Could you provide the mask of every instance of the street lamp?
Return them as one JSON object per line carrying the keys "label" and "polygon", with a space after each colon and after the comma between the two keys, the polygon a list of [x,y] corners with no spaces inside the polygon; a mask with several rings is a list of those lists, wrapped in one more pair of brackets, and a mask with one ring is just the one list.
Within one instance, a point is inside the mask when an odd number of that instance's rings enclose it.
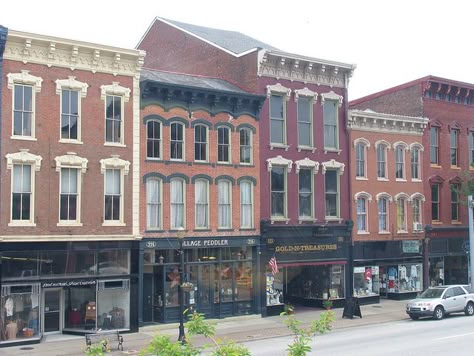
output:
{"label": "street lamp", "polygon": [[178,287],[178,293],[180,309],[179,330],[179,334],[178,339],[181,343],[185,343],[186,341],[184,326],[184,295],[182,287],[184,280],[184,257],[183,242],[185,234],[183,226],[178,228],[177,236],[179,243],[180,266],[179,273],[179,277],[180,279]]}

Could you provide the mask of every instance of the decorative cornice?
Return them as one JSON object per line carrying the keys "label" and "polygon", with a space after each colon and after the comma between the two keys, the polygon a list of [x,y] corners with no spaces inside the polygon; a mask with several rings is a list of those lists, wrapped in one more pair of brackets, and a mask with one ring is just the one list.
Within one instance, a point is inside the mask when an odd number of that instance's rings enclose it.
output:
{"label": "decorative cornice", "polygon": [[313,106],[316,102],[318,97],[318,93],[313,91],[312,91],[306,87],[302,89],[298,89],[294,90],[295,94],[295,99],[294,97],[295,102],[298,102],[300,96],[313,98],[312,99],[313,101]]}
{"label": "decorative cornice", "polygon": [[320,163],[322,164],[322,174],[325,174],[328,168],[329,169],[338,169],[339,171],[339,175],[343,175],[345,166],[345,164],[337,161],[333,159],[330,160],[325,162]]}
{"label": "decorative cornice", "polygon": [[7,169],[13,169],[13,165],[16,163],[25,163],[35,165],[35,170],[40,172],[42,157],[29,153],[29,149],[20,149],[20,152],[12,153],[10,153],[6,155],[7,163]]}
{"label": "decorative cornice", "polygon": [[377,203],[380,199],[385,198],[386,198],[390,201],[388,202],[392,202],[393,198],[392,197],[389,193],[385,192],[381,192],[376,195],[376,199]]}
{"label": "decorative cornice", "polygon": [[267,99],[268,97],[269,99],[272,94],[278,94],[284,96],[286,101],[288,101],[291,95],[291,89],[285,87],[279,83],[278,83],[274,85],[268,85],[266,86],[267,94]]}
{"label": "decorative cornice", "polygon": [[119,85],[119,82],[114,82],[110,85],[101,85],[101,100],[105,100],[106,95],[112,95],[123,96],[125,103],[129,101],[131,89],[124,87]]}
{"label": "decorative cornice", "polygon": [[130,162],[119,158],[119,155],[112,155],[112,157],[111,158],[103,159],[100,160],[101,168],[101,173],[104,174],[107,168],[119,169],[123,169],[124,171],[124,175],[128,175],[129,171]]}
{"label": "decorative cornice", "polygon": [[313,174],[317,174],[318,172],[319,166],[319,162],[313,161],[306,157],[302,160],[295,161],[296,169],[296,174],[299,174],[300,169],[303,168],[308,168],[313,169]]}
{"label": "decorative cornice", "polygon": [[343,102],[343,96],[337,94],[333,91],[331,91],[327,93],[322,93],[320,94],[321,98],[321,105],[324,105],[325,100],[333,100],[338,102],[338,106],[341,107]]}
{"label": "decorative cornice", "polygon": [[83,158],[76,155],[76,153],[72,152],[67,152],[67,154],[65,155],[55,157],[56,165],[56,171],[59,172],[61,171],[61,168],[68,167],[80,167],[81,169],[81,173],[86,173],[88,161],[86,158]]}
{"label": "decorative cornice", "polygon": [[75,76],[69,76],[68,79],[61,79],[63,80],[57,79],[56,82],[56,94],[60,95],[63,88],[71,89],[80,91],[82,96],[80,97],[85,98],[87,94],[88,84],[83,82],[77,81]]}
{"label": "decorative cornice", "polygon": [[273,166],[284,166],[288,167],[288,174],[289,172],[290,174],[293,162],[294,161],[286,159],[279,155],[276,157],[267,159],[267,168],[270,173],[271,171]]}
{"label": "decorative cornice", "polygon": [[394,200],[397,201],[402,198],[407,199],[407,201],[410,201],[410,197],[407,193],[401,192],[397,193],[394,197]]}
{"label": "decorative cornice", "polygon": [[425,201],[425,196],[421,193],[417,192],[413,194],[412,194],[409,199],[411,200],[409,201],[413,201],[415,199],[421,199],[424,203]]}
{"label": "decorative cornice", "polygon": [[363,191],[362,191],[355,194],[354,195],[354,201],[358,201],[356,200],[360,197],[363,197],[367,199],[368,201],[372,201],[372,195],[370,193]]}
{"label": "decorative cornice", "polygon": [[29,70],[21,70],[21,72],[19,73],[11,73],[7,74],[8,80],[8,87],[9,89],[13,89],[15,83],[27,84],[30,85],[34,86],[36,92],[41,92],[41,88],[43,79],[39,77],[29,74]]}
{"label": "decorative cornice", "polygon": [[144,51],[125,49],[85,42],[9,30],[5,51],[4,58],[25,63],[34,63],[47,65],[49,67],[64,67],[74,70],[78,69],[87,71],[109,73],[115,76],[120,75],[139,77],[141,68],[143,64],[145,53]]}

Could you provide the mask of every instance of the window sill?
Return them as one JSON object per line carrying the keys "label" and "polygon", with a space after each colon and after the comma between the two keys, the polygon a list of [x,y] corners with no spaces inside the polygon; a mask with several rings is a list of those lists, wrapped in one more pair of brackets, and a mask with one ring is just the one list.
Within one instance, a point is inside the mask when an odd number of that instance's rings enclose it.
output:
{"label": "window sill", "polygon": [[371,233],[368,231],[357,231],[357,235],[368,235]]}
{"label": "window sill", "polygon": [[102,226],[107,227],[121,227],[126,226],[126,224],[122,222],[116,221],[118,222],[112,221],[107,221],[102,223]]}
{"label": "window sill", "polygon": [[218,228],[217,231],[220,232],[225,232],[234,231],[233,229],[229,227],[224,227],[226,228]]}
{"label": "window sill", "polygon": [[218,160],[217,165],[229,166],[232,165],[232,162],[219,162]]}
{"label": "window sill", "polygon": [[12,221],[7,225],[10,227],[36,227],[36,224],[33,222],[25,221],[21,221],[15,222],[17,221]]}
{"label": "window sill", "polygon": [[161,233],[165,232],[165,231],[159,228],[149,228],[144,231],[146,233]]}
{"label": "window sill", "polygon": [[198,165],[211,165],[211,163],[207,161],[197,160],[196,159],[193,163],[193,164]]}
{"label": "window sill", "polygon": [[404,178],[396,178],[396,182],[406,182],[408,181]]}
{"label": "window sill", "polygon": [[61,143],[70,144],[75,144],[82,145],[83,143],[82,141],[76,140],[65,139],[61,139],[57,142]]}
{"label": "window sill", "polygon": [[166,165],[173,164],[187,164],[191,165],[192,164],[191,162],[187,162],[183,159],[184,160],[172,159],[167,161],[163,161]]}
{"label": "window sill", "polygon": [[204,227],[202,228],[196,228],[192,231],[197,232],[208,232],[213,231],[208,227]]}
{"label": "window sill", "polygon": [[419,183],[423,181],[420,179],[411,179],[411,182],[415,182]]}
{"label": "window sill", "polygon": [[389,231],[379,231],[378,234],[381,235],[388,235],[392,233]]}
{"label": "window sill", "polygon": [[254,163],[249,163],[239,162],[238,166],[249,167],[254,167],[256,166],[252,164]]}
{"label": "window sill", "polygon": [[441,225],[444,223],[441,221],[432,221],[432,224],[435,225]]}
{"label": "window sill", "polygon": [[82,223],[78,222],[60,222],[56,224],[58,225],[56,226],[61,227],[82,227],[83,225]]}
{"label": "window sill", "polygon": [[368,181],[368,178],[366,177],[356,177],[356,180],[364,181]]}
{"label": "window sill", "polygon": [[299,224],[306,223],[312,223],[317,222],[317,219],[313,218],[299,218],[298,221]]}
{"label": "window sill", "polygon": [[337,153],[339,156],[342,151],[341,149],[331,148],[324,148],[324,152],[325,154],[328,153]]}
{"label": "window sill", "polygon": [[462,225],[462,223],[463,222],[459,221],[455,220],[457,221],[451,221],[451,224],[456,225]]}
{"label": "window sill", "polygon": [[408,231],[404,230],[397,230],[397,234],[408,234]]}
{"label": "window sill", "polygon": [[10,139],[15,140],[34,141],[37,141],[37,138],[29,136],[13,136],[13,134],[10,138]]}
{"label": "window sill", "polygon": [[298,152],[305,151],[311,151],[311,153],[314,153],[316,151],[316,147],[306,146],[297,146],[297,150]]}
{"label": "window sill", "polygon": [[377,177],[377,181],[382,181],[386,182],[390,180],[387,178]]}
{"label": "window sill", "polygon": [[457,166],[452,166],[451,164],[450,169],[457,170],[461,170],[461,167]]}
{"label": "window sill", "polygon": [[342,222],[343,219],[339,217],[325,217],[325,221],[328,222]]}
{"label": "window sill", "polygon": [[154,157],[146,157],[145,160],[146,163],[148,161],[153,162],[161,162],[163,161],[162,158]]}
{"label": "window sill", "polygon": [[240,227],[239,230],[242,231],[257,231],[257,229],[253,227]]}
{"label": "window sill", "polygon": [[106,142],[105,141],[104,146],[116,147],[120,147],[123,148],[127,147],[126,145],[122,143]]}
{"label": "window sill", "polygon": [[270,146],[270,150],[272,150],[276,148],[277,149],[284,149],[285,151],[289,151],[288,150],[290,146],[285,144],[271,143],[270,142],[269,148]]}
{"label": "window sill", "polygon": [[271,217],[271,224],[274,224],[276,222],[285,222],[283,223],[288,224],[290,220],[290,219],[283,217]]}
{"label": "window sill", "polygon": [[432,168],[440,169],[443,167],[437,164],[430,164],[431,169]]}

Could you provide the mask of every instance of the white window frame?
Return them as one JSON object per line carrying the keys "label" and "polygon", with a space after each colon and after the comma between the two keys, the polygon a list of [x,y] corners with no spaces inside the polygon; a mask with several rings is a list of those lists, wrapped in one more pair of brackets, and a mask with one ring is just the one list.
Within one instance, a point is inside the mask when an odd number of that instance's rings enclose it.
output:
{"label": "white window frame", "polygon": [[[396,204],[396,225],[397,233],[407,233],[408,231],[408,214],[407,210],[408,202],[410,201],[410,197],[406,194],[402,192],[400,193],[399,193],[394,196],[394,200]],[[403,217],[400,213],[400,208],[403,208]],[[400,216],[402,216],[403,220],[404,221],[400,221]],[[404,223],[402,225],[402,227],[400,223]]]}
{"label": "white window frame", "polygon": [[[440,164],[439,140],[440,136],[440,127],[436,126],[431,126],[430,129],[430,164],[433,166],[439,166]],[[433,152],[436,156],[436,162],[433,162],[433,156],[432,158]],[[434,139],[435,137],[436,142],[433,142],[433,131],[435,134]]]}
{"label": "white window frame", "polygon": [[[242,165],[252,165],[253,163],[253,133],[251,129],[247,127],[244,127],[239,129],[239,163]],[[246,132],[247,133],[249,138],[249,142],[248,145],[242,145],[241,138],[242,132]],[[249,152],[249,162],[243,162],[242,159],[242,149],[247,149]]]}
{"label": "white window frame", "polygon": [[[209,229],[209,181],[206,179],[198,179],[194,182],[195,190],[195,228],[196,230],[203,229]],[[206,220],[204,226],[198,226],[198,208],[201,204],[205,206],[205,216]],[[205,202],[202,202],[198,203],[198,188],[199,184],[203,183],[205,187]]]}
{"label": "white window frame", "polygon": [[[417,224],[423,224],[423,204],[425,201],[425,197],[423,194],[419,193],[415,193],[411,195],[409,200],[412,206],[412,221],[414,225]],[[419,204],[418,208],[419,210],[417,214],[416,210],[416,205]],[[413,227],[413,231],[418,231],[420,230],[415,230]]]}
{"label": "white window frame", "polygon": [[470,129],[468,132],[468,136],[469,146],[468,144],[469,152],[469,162],[468,160],[469,165],[469,169],[474,169],[474,130]]}
{"label": "white window frame", "polygon": [[[270,174],[269,177],[269,181],[270,195],[269,197],[271,221],[288,221],[288,208],[287,210],[288,191],[287,187],[288,181],[288,175],[291,171],[293,161],[285,159],[281,155],[276,157],[267,159],[267,169]],[[271,215],[272,213],[271,209],[272,205],[272,186],[271,182],[272,178],[272,171],[274,167],[284,168],[284,176],[285,180],[284,185],[284,203],[283,201],[284,207],[283,216],[277,215]]]}
{"label": "white window frame", "polygon": [[[202,124],[198,124],[194,126],[193,135],[194,133],[194,146],[195,144],[194,151],[194,160],[197,162],[208,162],[209,160],[209,129],[207,125]],[[204,160],[200,159],[196,159],[196,146],[197,144],[201,145],[205,145],[205,158]],[[198,128],[204,128],[205,130],[206,137],[204,142],[197,142],[196,139],[196,129]]]}
{"label": "white window frame", "polygon": [[[232,227],[232,194],[233,186],[231,181],[227,179],[219,179],[216,186],[217,186],[218,195],[218,229],[231,229]],[[223,225],[222,222],[222,218],[220,213],[221,207],[221,206],[226,207],[228,208],[229,212],[229,220],[228,225]],[[222,184],[226,184],[228,191],[227,191],[229,202],[227,203],[222,203],[221,200],[220,187]]]}
{"label": "white window frame", "polygon": [[[161,160],[163,157],[163,149],[162,145],[163,127],[162,123],[158,120],[151,119],[146,122],[146,158],[152,160]],[[149,156],[148,153],[148,144],[149,140],[153,142],[153,145],[157,140],[158,142],[158,147],[159,153],[158,157]],[[152,125],[151,124],[160,126],[159,127],[160,135],[159,139],[155,137],[151,138],[148,135],[148,125]]]}
{"label": "white window frame", "polygon": [[[269,121],[269,135],[270,147],[281,148],[288,149],[287,142],[287,103],[290,98],[291,94],[291,89],[285,87],[279,83],[273,85],[267,85],[267,95],[269,106],[268,105]],[[282,119],[283,123],[282,142],[273,142],[271,126],[271,121],[277,119],[272,119],[271,106],[271,100],[272,96],[278,96],[282,97],[282,106],[283,115]]]}
{"label": "white window frame", "polygon": [[[392,201],[392,197],[388,194],[384,192],[382,193],[377,194],[376,198],[377,204],[377,214],[378,220],[377,218],[378,232],[380,234],[386,234],[390,233],[390,204]],[[380,217],[381,213],[380,209],[380,205],[379,205],[381,201],[385,201],[386,211],[384,217],[385,215],[386,229],[381,231],[380,226]]]}
{"label": "white window frame", "polygon": [[[354,140],[355,160],[356,180],[368,180],[367,169],[368,149],[370,146],[370,142],[364,138],[359,138]],[[362,169],[362,175],[359,171],[359,169]]]}
{"label": "white window frame", "polygon": [[[56,80],[56,94],[60,96],[59,115],[59,142],[70,143],[82,143],[82,135],[81,131],[82,121],[81,105],[82,101],[81,99],[85,98],[87,95],[88,84],[78,81],[77,81],[75,76],[69,76],[68,79]],[[63,109],[62,105],[63,101],[63,91],[65,90],[74,91],[78,93],[77,102],[78,111],[77,122],[77,139],[66,138],[62,138],[62,124],[61,126],[62,121]]]}
{"label": "white window frame", "polygon": [[[29,149],[21,149],[20,152],[7,154],[6,156],[7,162],[7,170],[11,170],[10,207],[10,221],[8,226],[36,226],[34,218],[35,216],[35,198],[36,194],[35,183],[35,172],[40,172],[42,157],[29,153]],[[31,187],[30,210],[30,220],[13,220],[13,192],[14,170],[14,165],[18,164],[25,165],[31,165],[31,176],[30,181]]]}
{"label": "white window frame", "polygon": [[[382,140],[375,142],[376,158],[377,168],[377,180],[380,181],[388,181],[388,166],[387,162],[388,156],[388,152],[391,148],[390,144],[386,141]],[[379,172],[379,165],[383,162],[385,175],[380,177]],[[379,149],[382,149],[384,161],[380,161],[379,160]]]}
{"label": "white window frame", "polygon": [[[451,167],[459,167],[459,144],[460,132],[459,128],[454,127],[450,129],[450,159],[449,157]],[[453,154],[453,150],[454,152],[455,164],[452,163],[453,158],[452,156]],[[453,144],[453,133],[454,135],[454,140],[455,142]]]}
{"label": "white window frame", "polygon": [[[421,182],[422,180],[422,153],[424,150],[423,146],[420,144],[415,142],[415,143],[410,144],[409,149],[410,153],[411,167],[411,180],[415,182]],[[414,177],[413,173],[415,165],[416,165],[418,173],[418,177]],[[417,162],[413,162],[413,153],[417,151]]]}
{"label": "white window frame", "polygon": [[[19,73],[11,73],[7,74],[8,81],[7,86],[12,92],[12,124],[11,139],[28,140],[32,140],[36,141],[36,94],[41,92],[43,78],[39,77],[29,74],[29,70],[23,70]],[[32,87],[31,120],[31,135],[14,135],[14,127],[15,93],[15,89],[16,85],[27,86]]]}
{"label": "white window frame", "polygon": [[[297,171],[298,177],[298,216],[300,221],[309,220],[314,220],[314,168],[310,167],[302,167]],[[300,182],[299,178],[302,171],[306,171],[309,172],[310,178],[310,193],[309,191],[310,199],[310,214],[309,216],[303,215],[301,215],[301,193],[302,195],[301,189]]]}
{"label": "white window frame", "polygon": [[[81,220],[82,194],[82,175],[86,173],[87,169],[88,161],[86,158],[79,157],[73,152],[69,152],[65,155],[55,157],[56,166],[56,170],[59,174],[59,190],[58,213],[58,221],[57,226],[82,226]],[[76,210],[77,208],[76,220],[61,220],[60,213],[61,215],[61,193],[62,171],[63,168],[71,168],[77,170],[77,195]]]}
{"label": "white window frame", "polygon": [[[169,185],[170,187],[170,229],[173,230],[177,230],[181,228],[186,229],[186,181],[182,178],[172,178]],[[179,181],[182,185],[182,202],[174,202],[173,199],[172,181]],[[182,223],[180,226],[175,225],[174,222],[173,204],[178,205],[182,205],[183,212]]]}
{"label": "white window frame", "polygon": [[[176,121],[174,121],[170,123],[170,160],[175,161],[184,161],[185,159],[185,132],[186,134],[185,126],[182,122]],[[180,127],[182,131],[182,136],[183,136],[182,140],[172,139],[172,129],[173,125],[177,125],[177,127]],[[174,143],[177,145],[181,145],[182,148],[181,153],[182,157],[180,158],[176,158],[172,157],[172,151],[173,153],[172,147],[172,143]]]}
{"label": "white window frame", "polygon": [[[217,162],[221,164],[230,164],[232,161],[232,149],[231,145],[232,137],[232,133],[230,128],[226,126],[221,126],[217,127]],[[223,131],[227,133],[228,139],[228,144],[226,144],[219,142],[219,131],[221,130],[225,130]],[[219,160],[219,155],[221,148],[226,148],[227,150],[228,160]]]}
{"label": "white window frame", "polygon": [[[243,229],[250,229],[254,228],[254,188],[253,183],[249,180],[242,180],[239,185],[240,191],[240,228]],[[248,185],[250,189],[250,200],[249,204],[248,202],[244,203],[243,201],[242,192],[243,192],[242,187],[244,185]],[[250,225],[244,225],[243,222],[244,219],[243,208],[245,205],[246,207],[250,206],[250,214],[249,218],[250,222]]]}
{"label": "white window frame", "polygon": [[[363,191],[355,194],[354,199],[356,211],[357,221],[356,219],[357,225],[357,234],[369,234],[369,203],[372,199],[372,197],[368,192]],[[363,223],[365,228],[360,230],[359,221],[359,217],[361,216],[364,218]],[[363,202],[363,211],[359,211],[359,202]]]}
{"label": "white window frame", "polygon": [[[104,145],[108,146],[112,146],[125,147],[125,124],[126,120],[125,109],[125,103],[129,101],[131,89],[127,88],[119,85],[119,82],[114,82],[110,85],[101,85],[101,98],[104,102]],[[107,97],[121,97],[121,117],[120,138],[120,142],[115,142],[107,141],[107,129],[106,125],[107,119]]]}
{"label": "white window frame", "polygon": [[[103,190],[104,197],[104,201],[103,208],[104,212],[103,218],[103,222],[102,226],[126,226],[124,219],[124,202],[125,198],[124,193],[124,180],[125,176],[129,173],[130,162],[120,159],[118,155],[112,155],[112,157],[110,158],[100,160],[101,168],[101,172],[104,176],[104,185],[103,183],[104,191]],[[119,205],[120,211],[118,220],[105,220],[105,207],[106,171],[109,169],[120,169],[120,203]]]}
{"label": "white window frame", "polygon": [[[340,176],[344,174],[345,164],[344,164],[333,159],[326,162],[322,162],[322,174],[326,177],[326,173],[328,170],[336,172],[336,176],[337,180],[336,184],[336,216],[327,215],[327,208],[325,205],[325,221],[342,221],[341,216],[340,201],[341,195]],[[327,194],[326,183],[324,188],[324,192],[325,200]]]}
{"label": "white window frame", "polygon": [[[339,110],[342,106],[343,101],[343,97],[337,94],[333,90],[328,93],[321,93],[321,104],[323,107],[323,132],[324,152],[334,152],[341,153],[340,147],[339,122]],[[335,117],[332,119],[335,119],[335,137],[333,137],[334,141],[334,146],[329,146],[327,143],[328,140],[326,134],[326,126],[329,126],[329,119],[325,113],[325,104],[330,105],[335,105],[334,112]]]}
{"label": "white window frame", "polygon": [[[145,186],[146,202],[146,231],[163,230],[163,203],[162,205],[163,197],[163,182],[161,178],[151,177],[146,180]],[[155,200],[151,195],[149,186],[152,182],[158,184],[158,199]],[[158,223],[155,225],[151,225],[151,212],[154,208],[158,210],[158,215],[155,217]]]}
{"label": "white window frame", "polygon": [[[402,142],[397,142],[392,146],[394,146],[395,164],[395,175],[396,181],[406,181],[406,151],[408,150],[408,146],[406,143]],[[401,166],[401,171],[402,177],[397,177],[398,167],[400,164]],[[401,154],[400,158],[399,154]]]}
{"label": "white window frame", "polygon": [[[297,120],[298,142],[298,151],[305,150],[310,150],[314,153],[315,149],[314,144],[314,118],[313,107],[317,101],[318,93],[312,91],[305,87],[304,89],[294,90],[295,94],[295,98],[294,99],[297,104]],[[305,145],[301,144],[300,139],[301,130],[300,129],[300,123],[299,102],[300,98],[308,100],[308,104],[309,122],[302,122],[305,126],[309,126],[308,130],[310,140],[309,145]]]}

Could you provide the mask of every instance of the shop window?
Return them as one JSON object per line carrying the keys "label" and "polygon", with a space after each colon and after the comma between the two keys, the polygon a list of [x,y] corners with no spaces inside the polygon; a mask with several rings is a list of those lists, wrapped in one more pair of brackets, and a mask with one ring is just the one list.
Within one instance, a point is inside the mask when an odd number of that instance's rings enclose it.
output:
{"label": "shop window", "polygon": [[423,277],[422,266],[421,264],[401,264],[399,265],[390,266],[386,268],[387,278],[386,284],[387,282],[388,293],[399,293],[416,292],[421,291],[423,287],[422,278]]}
{"label": "shop window", "polygon": [[113,251],[99,252],[98,257],[98,264],[94,268],[99,275],[122,275],[130,273],[130,250],[111,250]]}
{"label": "shop window", "polygon": [[98,289],[97,300],[98,304],[97,313],[97,327],[103,330],[116,329],[130,329],[130,280],[105,280],[98,282]]}
{"label": "shop window", "polygon": [[271,268],[267,263],[266,270],[266,305],[269,306],[278,305],[282,305],[284,301],[283,296],[283,273],[281,268],[278,273],[273,274]]}
{"label": "shop window", "polygon": [[362,267],[354,267],[354,296],[359,298],[375,296],[379,295],[379,266],[364,266]]}
{"label": "shop window", "polygon": [[97,315],[96,292],[96,287],[95,283],[87,286],[80,286],[68,287],[64,289],[64,304],[65,322],[64,329],[81,330],[92,330],[97,328]]}
{"label": "shop window", "polygon": [[95,253],[87,252],[59,251],[45,251],[40,253],[39,263],[41,276],[67,276],[79,274],[95,274],[95,268],[96,262]]}
{"label": "shop window", "polygon": [[248,301],[253,299],[253,293],[252,295],[253,287],[253,278],[252,280],[253,273],[252,262],[246,262],[238,263],[237,268],[235,275],[235,283],[236,289],[235,300],[240,301]]}
{"label": "shop window", "polygon": [[39,257],[38,252],[3,252],[1,257],[2,265],[2,281],[14,280],[15,281],[23,279],[30,279],[39,275],[38,264]]}
{"label": "shop window", "polygon": [[178,291],[180,283],[180,277],[178,265],[167,265],[165,275],[165,291],[164,296],[161,297],[166,307],[179,306],[179,295]]}

